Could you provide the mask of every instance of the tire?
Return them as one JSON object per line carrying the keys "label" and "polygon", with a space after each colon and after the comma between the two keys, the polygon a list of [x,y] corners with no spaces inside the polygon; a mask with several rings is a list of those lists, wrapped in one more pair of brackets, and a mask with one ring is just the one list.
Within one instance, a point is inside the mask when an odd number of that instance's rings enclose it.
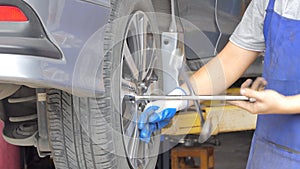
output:
{"label": "tire", "polygon": [[[151,0],[128,0],[120,1],[116,0],[111,2],[112,6],[110,24],[108,25],[105,40],[106,53],[103,65],[103,75],[105,90],[105,94],[91,98],[87,98],[77,97],[63,91],[53,89],[48,90],[47,105],[50,144],[52,148],[52,154],[56,168],[61,169],[73,169],[77,168],[82,169],[104,169],[108,168],[119,169],[135,168],[148,169],[153,169],[155,168],[159,147],[160,137],[158,132],[151,137],[150,143],[146,143],[139,141],[136,125],[136,121],[139,114],[147,102],[138,102],[133,103],[125,99],[124,94],[128,92],[123,85],[123,81],[135,85],[133,93],[138,94],[150,93],[156,88],[160,88],[161,84],[161,73],[155,70],[160,63],[157,52],[155,48],[159,48],[159,38],[156,33],[158,33],[153,14],[147,14],[153,11]],[[142,32],[142,36],[129,34],[131,27],[135,22],[134,18],[141,18],[146,22],[146,32]],[[139,39],[141,37],[143,43],[146,37],[147,42],[145,48],[138,48],[146,51],[138,57],[133,56],[134,52],[141,51],[135,49],[139,41],[135,43],[134,38]],[[138,71],[138,75],[134,75],[129,63],[123,52],[127,49],[131,54],[133,63],[137,65]],[[154,26],[150,26],[153,22]]]}
{"label": "tire", "polygon": [[[106,118],[103,113],[99,112],[99,108],[97,107],[101,102],[94,98],[81,98],[73,97],[72,95],[62,91],[53,89],[47,91],[48,95],[47,100],[47,106],[49,130],[49,136],[52,149],[52,154],[55,166],[58,169],[94,169],[117,168],[115,164],[115,157],[113,153],[113,142],[111,138],[111,134],[108,132],[99,132],[91,139],[91,132],[99,131],[103,131],[103,128],[108,127]],[[85,127],[83,121],[87,122]],[[94,140],[98,139],[98,141]]]}

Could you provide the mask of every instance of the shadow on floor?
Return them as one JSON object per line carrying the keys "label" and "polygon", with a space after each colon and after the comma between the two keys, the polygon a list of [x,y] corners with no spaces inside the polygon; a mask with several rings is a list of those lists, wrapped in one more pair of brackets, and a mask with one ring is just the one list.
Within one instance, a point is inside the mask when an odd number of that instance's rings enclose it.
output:
{"label": "shadow on floor", "polygon": [[53,162],[50,158],[50,157],[41,158],[39,157],[35,147],[26,147],[22,149],[24,155],[23,161],[24,159],[24,169],[53,169],[55,168]]}

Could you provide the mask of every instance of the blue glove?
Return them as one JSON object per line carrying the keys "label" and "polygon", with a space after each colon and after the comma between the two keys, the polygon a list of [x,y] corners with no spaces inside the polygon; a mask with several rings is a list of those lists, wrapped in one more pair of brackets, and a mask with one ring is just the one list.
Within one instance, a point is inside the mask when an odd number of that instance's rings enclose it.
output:
{"label": "blue glove", "polygon": [[157,106],[149,106],[141,115],[138,123],[138,127],[140,130],[140,138],[141,140],[146,142],[149,143],[151,134],[157,130],[159,130],[166,126],[170,121],[175,114],[176,113],[176,109],[174,108],[167,108],[162,110],[162,111],[158,113],[154,112],[160,108]]}
{"label": "blue glove", "polygon": [[[145,109],[142,113],[139,119],[138,123],[138,127],[140,131],[140,139],[144,142],[149,143],[151,135],[154,132],[161,129],[169,124],[169,123],[174,116],[176,112],[185,108],[188,106],[188,102],[183,100],[179,100],[165,101],[159,100],[148,104]],[[184,90],[180,88],[176,88],[168,95],[186,95],[185,91]]]}

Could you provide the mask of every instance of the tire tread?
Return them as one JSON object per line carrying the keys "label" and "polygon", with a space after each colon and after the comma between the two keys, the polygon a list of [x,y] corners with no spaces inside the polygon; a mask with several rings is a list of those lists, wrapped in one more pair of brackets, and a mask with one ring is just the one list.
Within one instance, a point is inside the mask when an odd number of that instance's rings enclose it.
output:
{"label": "tire tread", "polygon": [[[57,169],[97,169],[114,168],[115,157],[113,154],[113,145],[110,134],[107,129],[111,121],[108,122],[107,119],[110,119],[108,114],[103,114],[99,109],[97,99],[91,98],[79,98],[71,95],[65,92],[54,89],[48,89],[47,107],[49,126],[49,133],[54,162]],[[78,118],[85,120],[87,120],[87,124],[83,124]],[[86,131],[84,126],[88,126]],[[98,153],[94,153],[96,149]]]}

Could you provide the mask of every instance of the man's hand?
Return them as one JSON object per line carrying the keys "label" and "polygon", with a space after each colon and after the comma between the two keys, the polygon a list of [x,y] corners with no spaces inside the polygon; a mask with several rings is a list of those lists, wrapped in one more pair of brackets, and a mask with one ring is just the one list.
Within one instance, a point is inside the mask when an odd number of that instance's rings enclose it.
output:
{"label": "man's hand", "polygon": [[273,90],[264,90],[264,86],[265,87],[267,83],[265,79],[260,77],[259,76],[252,84],[252,80],[249,79],[244,82],[241,87],[240,94],[257,100],[253,103],[244,101],[235,101],[229,102],[232,104],[242,108],[254,114],[263,114],[284,113],[285,107],[286,97]]}
{"label": "man's hand", "polygon": [[[159,101],[155,101],[148,104],[147,105],[141,115],[138,122],[138,127],[140,131],[140,139],[148,143],[150,140],[151,134],[156,131],[161,129],[167,125],[168,125],[171,120],[177,111],[181,110],[187,107],[188,106],[188,102],[184,100],[174,100],[170,101],[170,100],[166,101],[160,100]],[[184,90],[180,88],[176,88],[168,95],[186,95],[185,91]]]}

